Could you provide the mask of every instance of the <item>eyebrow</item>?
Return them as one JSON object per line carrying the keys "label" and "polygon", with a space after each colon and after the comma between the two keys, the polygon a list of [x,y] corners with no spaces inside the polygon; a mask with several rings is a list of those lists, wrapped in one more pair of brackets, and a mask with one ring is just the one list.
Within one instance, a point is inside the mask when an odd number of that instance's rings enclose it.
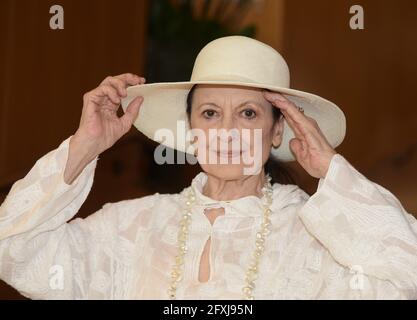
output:
{"label": "eyebrow", "polygon": [[[260,103],[250,100],[244,102],[240,104],[239,104],[237,108],[239,108],[245,105],[250,104],[254,104],[261,108],[262,108],[262,105]],[[212,102],[208,102],[210,103],[203,103],[198,106],[198,110],[199,109],[203,106],[207,105],[211,105],[219,108],[221,107],[216,104]]]}

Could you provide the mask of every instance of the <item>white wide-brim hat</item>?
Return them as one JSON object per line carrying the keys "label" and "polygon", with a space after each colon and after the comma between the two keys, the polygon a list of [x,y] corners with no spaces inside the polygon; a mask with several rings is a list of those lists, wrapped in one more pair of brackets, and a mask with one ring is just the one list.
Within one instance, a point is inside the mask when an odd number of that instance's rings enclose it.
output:
{"label": "white wide-brim hat", "polygon": [[[177,82],[155,83],[133,86],[127,89],[127,97],[122,100],[122,107],[125,111],[129,103],[137,96],[143,96],[144,100],[134,126],[149,138],[168,147],[192,154],[194,149],[186,139],[187,132],[190,128],[186,111],[188,94],[192,87],[197,84],[237,85],[258,88],[262,88],[281,93],[299,107],[303,108],[306,115],[316,120],[321,130],[331,145],[335,148],[342,143],[346,132],[346,120],[344,114],[337,105],[319,96],[290,88],[290,74],[287,64],[281,55],[273,48],[259,41],[244,36],[230,36],[217,39],[206,45],[197,56],[190,81],[186,82]],[[282,144],[277,148],[272,148],[271,152],[277,159],[286,162],[295,160],[289,146],[289,141],[295,137],[291,128],[285,120]],[[173,139],[162,138],[159,129],[167,129],[172,133]],[[185,130],[180,129],[179,123],[185,123]]]}

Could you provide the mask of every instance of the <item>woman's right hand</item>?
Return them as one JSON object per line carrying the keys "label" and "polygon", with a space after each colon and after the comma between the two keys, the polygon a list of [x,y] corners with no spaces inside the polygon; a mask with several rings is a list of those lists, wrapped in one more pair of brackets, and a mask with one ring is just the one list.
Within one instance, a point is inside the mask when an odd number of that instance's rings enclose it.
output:
{"label": "woman's right hand", "polygon": [[117,114],[122,98],[127,97],[127,87],[145,83],[145,79],[133,74],[128,73],[117,76],[111,77],[110,76],[103,80],[99,86],[91,91],[84,94],[83,101],[84,103],[79,127],[74,136],[79,141],[88,145],[93,156],[100,154],[111,147],[124,135],[129,131],[139,112],[139,109],[143,101],[143,97],[138,97],[129,104],[124,115],[119,118]]}
{"label": "woman's right hand", "polygon": [[91,91],[84,94],[82,114],[79,127],[74,135],[71,137],[69,145],[69,153],[64,176],[66,184],[71,184],[87,164],[100,154],[111,147],[124,135],[129,131],[138,115],[140,106],[142,105],[143,97],[138,97],[131,101],[126,110],[125,114],[119,118],[117,114],[118,108],[120,107],[121,99],[127,96],[127,87],[140,84],[144,84],[146,80],[136,75],[128,73],[113,77],[108,77],[96,88]]}

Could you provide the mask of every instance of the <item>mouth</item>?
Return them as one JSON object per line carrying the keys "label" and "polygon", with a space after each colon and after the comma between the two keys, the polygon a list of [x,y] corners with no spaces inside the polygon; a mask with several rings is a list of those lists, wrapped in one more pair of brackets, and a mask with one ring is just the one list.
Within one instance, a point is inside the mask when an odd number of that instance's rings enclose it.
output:
{"label": "mouth", "polygon": [[218,157],[225,158],[232,158],[241,157],[242,153],[242,151],[240,150],[235,151],[231,150],[233,151],[214,151],[217,155]]}

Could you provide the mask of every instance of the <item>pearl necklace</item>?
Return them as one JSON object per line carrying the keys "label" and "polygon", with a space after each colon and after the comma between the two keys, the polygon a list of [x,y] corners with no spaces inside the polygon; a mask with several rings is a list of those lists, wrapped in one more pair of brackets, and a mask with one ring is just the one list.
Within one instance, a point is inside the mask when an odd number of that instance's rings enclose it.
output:
{"label": "pearl necklace", "polygon": [[[256,248],[253,253],[250,265],[246,272],[246,283],[242,290],[243,294],[243,299],[248,300],[254,300],[253,291],[255,289],[255,285],[254,281],[258,278],[258,267],[264,248],[265,240],[270,231],[270,226],[271,222],[269,216],[271,212],[270,207],[272,203],[272,193],[271,178],[268,174],[266,177],[266,183],[262,189],[264,204],[263,219],[260,230],[256,234],[256,239],[255,244]],[[189,188],[187,191],[187,202],[186,200],[187,209],[180,222],[180,228],[177,239],[178,243],[178,252],[175,258],[175,263],[172,268],[171,273],[171,281],[170,287],[167,292],[171,300],[175,300],[178,284],[182,278],[183,272],[182,267],[184,263],[184,257],[187,250],[186,240],[189,232],[188,228],[191,222],[191,208],[195,201],[195,194],[193,188]]]}

